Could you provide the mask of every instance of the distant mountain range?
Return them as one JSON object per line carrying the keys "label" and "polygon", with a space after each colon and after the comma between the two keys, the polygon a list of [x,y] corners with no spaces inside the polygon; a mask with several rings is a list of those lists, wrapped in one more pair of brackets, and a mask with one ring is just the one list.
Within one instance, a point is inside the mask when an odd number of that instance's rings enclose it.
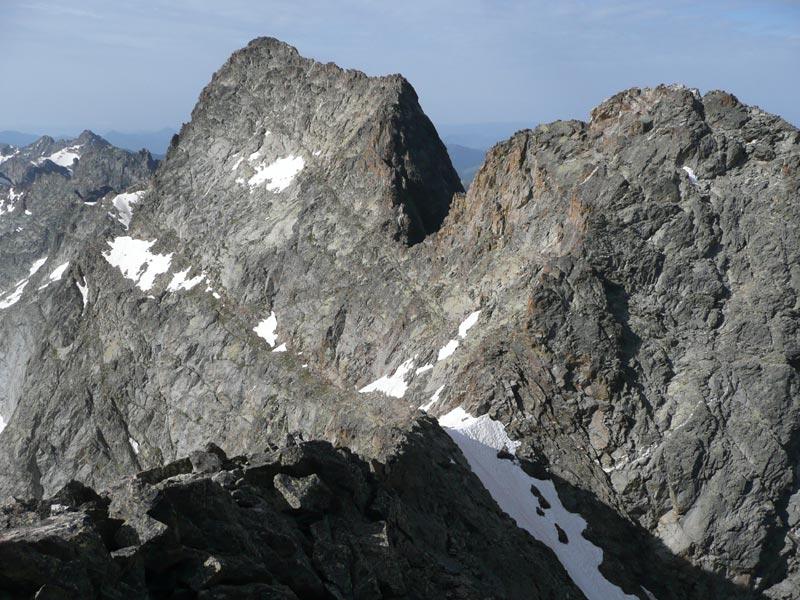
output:
{"label": "distant mountain range", "polygon": [[23,147],[32,143],[42,136],[20,132],[18,131],[7,130],[3,131],[0,131],[0,144],[7,144],[19,147]]}
{"label": "distant mountain range", "polygon": [[477,148],[487,150],[499,142],[507,139],[516,132],[520,130],[533,128],[538,124],[534,122],[511,121],[509,122],[492,122],[457,124],[436,124],[437,130],[447,145],[459,145],[471,148]]}
{"label": "distant mountain range", "polygon": [[449,156],[465,188],[467,188],[473,179],[475,174],[483,162],[486,152],[483,150],[445,142]]}
{"label": "distant mountain range", "polygon": [[129,133],[112,130],[101,135],[115,146],[132,151],[136,151],[142,148],[149,150],[153,155],[163,156],[166,152],[172,138],[178,131],[172,128],[164,128],[156,131],[128,132]]}
{"label": "distant mountain range", "polygon": [[[161,157],[165,154],[171,139],[177,130],[172,128],[165,128],[154,131],[122,132],[114,130],[104,132],[99,134],[114,146],[131,151],[137,151],[144,148],[150,151],[154,156]],[[27,146],[45,134],[34,134],[10,130],[0,131],[0,144],[8,144],[20,147]],[[72,138],[72,135],[53,135],[55,139],[60,140]]]}
{"label": "distant mountain range", "polygon": [[[478,169],[481,165],[487,149],[497,141],[504,138],[502,131],[517,130],[512,124],[473,124],[475,125],[444,126],[444,131],[449,131],[450,135],[443,136],[450,158],[464,186],[468,187]],[[101,136],[114,146],[131,151],[137,151],[143,148],[148,150],[157,158],[163,158],[173,135],[177,133],[177,129],[164,128],[156,131],[122,132],[113,130],[102,133]],[[19,147],[23,147],[39,139],[40,135],[10,130],[0,131],[0,144],[8,144]],[[67,139],[72,136],[52,136],[57,139]],[[464,141],[473,145],[464,145]]]}

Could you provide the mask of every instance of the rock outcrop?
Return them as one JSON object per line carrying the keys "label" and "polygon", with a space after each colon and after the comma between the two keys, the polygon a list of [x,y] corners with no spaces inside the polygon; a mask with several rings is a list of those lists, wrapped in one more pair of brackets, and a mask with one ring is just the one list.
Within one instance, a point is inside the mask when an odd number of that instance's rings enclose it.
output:
{"label": "rock outcrop", "polygon": [[[588,122],[558,122],[519,133],[491,149],[466,195],[410,85],[399,76],[375,78],[310,61],[273,39],[259,39],[233,55],[213,78],[152,181],[134,197],[117,197],[125,182],[116,180],[98,208],[115,217],[79,223],[64,231],[70,275],[39,291],[35,279],[14,308],[0,312],[4,331],[38,319],[16,342],[2,369],[14,399],[0,405],[7,427],[0,436],[0,493],[48,498],[73,479],[100,490],[138,471],[157,469],[212,441],[230,455],[249,455],[294,433],[350,448],[364,459],[385,464],[414,425],[419,409],[439,417],[459,408],[500,421],[516,444],[515,457],[539,478],[553,479],[564,506],[588,520],[587,537],[605,552],[601,572],[627,594],[644,598],[796,598],[800,592],[798,545],[800,437],[800,234],[800,133],[792,126],[723,92],[700,93],[678,86],[626,90],[598,106]],[[285,473],[273,486],[289,506],[312,506],[314,514],[328,514],[335,493],[323,473]],[[0,274],[9,294],[31,269],[49,243],[50,235]],[[62,157],[41,163],[39,179],[77,180],[80,168]],[[0,171],[16,185],[24,176],[17,158],[0,162]],[[425,471],[407,476],[395,490],[420,484]],[[217,462],[208,456],[203,470],[216,471]],[[96,197],[87,184],[79,198]]]}
{"label": "rock outcrop", "polygon": [[[446,458],[456,452],[451,440],[431,421],[424,418],[413,426],[387,463],[374,472],[347,450],[337,450],[325,442],[301,442],[246,457],[229,458],[213,445],[176,462],[132,476],[101,494],[73,481],[47,501],[8,504],[0,512],[0,588],[16,597],[93,598],[349,598],[578,599],[583,597],[548,550],[529,537],[492,506],[490,497],[464,463]],[[425,485],[420,485],[419,472],[426,471]]]}
{"label": "rock outcrop", "polygon": [[[451,252],[450,266],[463,283],[457,293],[473,292],[490,313],[474,334],[476,346],[451,376],[455,394],[442,393],[442,411],[458,403],[507,422],[513,437],[523,441],[523,453],[572,485],[585,490],[651,532],[658,545],[732,581],[785,598],[798,594],[796,563],[800,396],[798,364],[798,277],[800,261],[800,135],[794,127],[722,92],[698,93],[677,85],[620,93],[593,110],[591,122],[559,122],[521,133],[493,148],[465,198],[456,204],[432,251],[439,256]],[[655,580],[647,587],[660,598],[669,596],[669,582],[662,591]]]}
{"label": "rock outcrop", "polygon": [[[114,222],[107,212],[114,209],[110,198],[131,187],[144,186],[155,171],[157,164],[147,152],[131,153],[115,148],[88,130],[75,139],[56,141],[46,136],[24,148],[6,147],[0,150],[0,422],[4,425],[16,408],[29,365],[44,338],[61,334],[63,346],[74,336],[75,318],[70,306],[81,306],[82,273],[78,264],[89,248],[97,248],[114,229]],[[51,321],[62,325],[52,330],[47,322]]]}

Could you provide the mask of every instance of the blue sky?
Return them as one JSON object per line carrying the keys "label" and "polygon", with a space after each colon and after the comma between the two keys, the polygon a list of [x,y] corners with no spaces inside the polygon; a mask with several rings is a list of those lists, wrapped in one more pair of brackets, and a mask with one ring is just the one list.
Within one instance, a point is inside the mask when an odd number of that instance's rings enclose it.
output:
{"label": "blue sky", "polygon": [[532,125],[561,118],[587,118],[589,110],[605,98],[627,87],[679,82],[705,90],[720,88],[800,125],[800,0],[722,1],[575,0],[541,1],[493,0],[407,0],[398,3],[373,0],[112,0],[0,0],[0,128],[59,134],[91,129],[150,130],[175,126],[187,120],[200,91],[231,52],[258,35],[272,35],[297,46],[301,54],[378,74],[402,72],[417,89],[422,105],[437,125],[509,122]]}

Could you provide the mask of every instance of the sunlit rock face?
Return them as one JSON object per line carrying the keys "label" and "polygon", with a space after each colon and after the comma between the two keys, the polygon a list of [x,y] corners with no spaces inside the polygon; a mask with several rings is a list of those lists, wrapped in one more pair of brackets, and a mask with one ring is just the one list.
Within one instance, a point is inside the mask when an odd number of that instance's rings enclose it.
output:
{"label": "sunlit rock face", "polygon": [[[5,495],[49,497],[72,478],[100,489],[143,469],[158,468],[212,441],[233,457],[284,444],[288,434],[349,447],[380,471],[420,423],[420,409],[457,431],[447,414],[490,422],[510,443],[466,456],[450,442],[435,445],[438,461],[476,470],[465,485],[485,486],[487,494],[464,505],[521,510],[517,528],[582,590],[648,598],[797,597],[799,361],[798,306],[800,137],[796,128],[723,92],[700,93],[678,86],[626,90],[596,107],[589,122],[562,121],[518,133],[491,150],[466,195],[410,84],[398,76],[374,78],[303,58],[293,47],[261,38],[234,54],[215,75],[152,180],[153,165],[144,154],[91,159],[92,138],[2,150],[0,169],[0,250],[12,258],[0,265],[0,323],[6,396],[0,405],[5,430],[0,435],[0,491]],[[539,492],[501,494],[479,469],[496,464],[508,481],[531,483]],[[425,471],[404,471],[402,486],[423,485]],[[589,572],[570,571],[576,556],[591,557]],[[430,435],[443,435],[433,420],[422,418]]]}

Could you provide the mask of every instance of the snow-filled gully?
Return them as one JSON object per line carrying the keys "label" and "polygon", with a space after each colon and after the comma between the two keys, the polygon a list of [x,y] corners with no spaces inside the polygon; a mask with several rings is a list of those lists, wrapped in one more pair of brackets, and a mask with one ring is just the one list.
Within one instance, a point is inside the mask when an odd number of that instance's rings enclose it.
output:
{"label": "snow-filled gully", "polygon": [[[503,424],[485,415],[476,418],[459,407],[440,417],[439,423],[459,447],[471,468],[501,509],[513,519],[517,525],[553,550],[573,581],[589,600],[637,600],[606,579],[599,570],[603,557],[603,551],[582,536],[587,523],[579,514],[568,512],[562,504],[552,481],[537,479],[527,474],[513,456],[519,444],[508,437]],[[427,364],[412,372],[416,356],[400,364],[393,374],[384,376],[359,390],[360,393],[377,392],[401,399],[410,385],[406,380],[409,374],[420,375],[432,369],[433,364]],[[468,332],[478,321],[481,311],[474,311],[459,325],[457,337],[448,341],[438,352],[437,362],[449,358],[466,338]],[[426,404],[418,407],[425,412],[430,411],[439,401],[445,385],[441,385]],[[508,452],[511,458],[497,458],[501,450]]]}
{"label": "snow-filled gully", "polygon": [[[587,523],[580,515],[567,511],[562,504],[552,481],[536,479],[525,473],[516,460],[498,458],[498,451],[505,450],[513,456],[519,443],[511,440],[506,433],[504,425],[484,415],[476,418],[459,407],[438,418],[440,424],[460,448],[471,468],[503,511],[513,519],[519,527],[529,532],[532,536],[552,549],[574,582],[589,600],[636,600],[635,596],[629,595],[603,577],[599,570],[604,552],[582,536]],[[561,542],[557,525],[567,538]],[[537,497],[537,492],[547,502],[542,504]]]}
{"label": "snow-filled gully", "polygon": [[[410,384],[405,378],[411,373],[417,357],[417,356],[403,362],[392,375],[386,375],[359,389],[359,393],[379,392],[392,397],[403,398]],[[458,328],[458,337],[450,340],[438,351],[437,362],[447,359],[456,351],[460,344],[459,339],[465,340],[468,332],[478,321],[481,311],[479,310],[467,316],[460,324]],[[433,369],[435,365],[428,363],[416,369],[412,375],[421,375]],[[427,404],[420,408],[427,411],[438,399],[443,387],[431,398],[432,402]]]}

